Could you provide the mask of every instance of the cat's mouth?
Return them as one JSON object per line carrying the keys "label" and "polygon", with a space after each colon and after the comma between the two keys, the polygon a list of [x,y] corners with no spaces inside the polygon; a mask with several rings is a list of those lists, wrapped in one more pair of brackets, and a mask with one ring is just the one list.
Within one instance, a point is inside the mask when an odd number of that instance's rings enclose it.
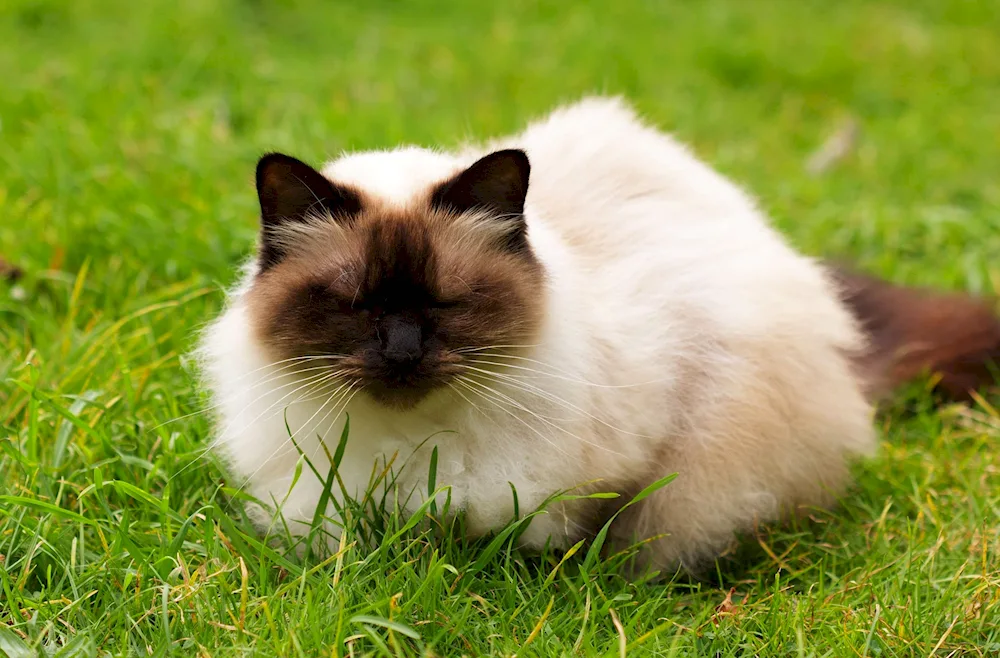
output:
{"label": "cat's mouth", "polygon": [[370,398],[385,406],[398,409],[408,409],[414,407],[435,391],[447,385],[459,370],[454,359],[438,357],[421,363],[404,366],[398,364],[388,365],[383,362],[365,368],[363,378],[365,382],[364,390]]}
{"label": "cat's mouth", "polygon": [[376,380],[366,385],[364,389],[365,393],[376,402],[384,406],[395,409],[404,410],[410,409],[416,406],[434,391],[443,386],[443,382],[437,382],[415,383],[403,386]]}
{"label": "cat's mouth", "polygon": [[[320,359],[324,357],[291,357],[302,359],[303,376],[315,386],[333,387],[338,394],[346,387],[348,395],[353,391],[364,395],[382,406],[398,410],[412,409],[434,392],[450,384],[461,373],[460,358],[456,355],[446,352],[432,355],[425,359],[405,364],[391,363],[372,354],[332,358],[329,364],[322,366],[313,366],[313,358]],[[314,372],[325,366],[332,370],[330,377],[336,379],[339,383],[330,383],[326,376]]]}

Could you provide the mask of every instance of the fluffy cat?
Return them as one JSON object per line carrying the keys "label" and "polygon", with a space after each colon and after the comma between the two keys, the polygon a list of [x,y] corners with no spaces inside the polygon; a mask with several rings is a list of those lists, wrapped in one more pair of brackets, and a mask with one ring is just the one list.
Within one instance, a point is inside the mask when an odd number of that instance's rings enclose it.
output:
{"label": "fluffy cat", "polygon": [[[256,168],[262,227],[258,252],[200,349],[206,377],[220,416],[215,446],[256,498],[279,507],[287,523],[305,532],[324,488],[307,468],[290,490],[301,449],[325,473],[332,453],[349,414],[350,436],[339,471],[349,495],[362,495],[375,466],[396,457],[397,485],[410,513],[427,498],[430,451],[438,449],[437,484],[450,486],[452,505],[465,512],[471,533],[487,533],[512,521],[514,486],[522,514],[560,490],[620,492],[619,504],[655,480],[676,471],[677,479],[615,520],[611,534],[620,543],[664,534],[645,548],[648,561],[659,568],[690,567],[719,555],[741,531],[807,506],[830,506],[849,483],[848,464],[877,447],[871,421],[874,398],[927,367],[943,370],[942,387],[958,396],[990,380],[986,362],[1000,355],[1000,326],[989,310],[966,297],[938,298],[826,267],[790,249],[746,194],[638,117],[618,99],[590,98],[558,110],[517,136],[455,154],[415,148],[345,155],[318,171],[287,155],[267,154]],[[566,547],[596,531],[616,508],[591,500],[557,503],[532,520],[521,540],[527,548]]]}

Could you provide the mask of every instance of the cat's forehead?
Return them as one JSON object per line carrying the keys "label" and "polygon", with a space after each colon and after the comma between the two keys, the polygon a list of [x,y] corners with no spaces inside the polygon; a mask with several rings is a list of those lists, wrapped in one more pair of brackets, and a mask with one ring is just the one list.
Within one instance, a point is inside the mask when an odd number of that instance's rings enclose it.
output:
{"label": "cat's forehead", "polygon": [[363,191],[365,195],[393,205],[406,205],[427,194],[428,188],[451,177],[462,167],[454,157],[417,147],[410,147],[387,151],[377,151],[346,155],[326,165],[322,172],[327,178]]}

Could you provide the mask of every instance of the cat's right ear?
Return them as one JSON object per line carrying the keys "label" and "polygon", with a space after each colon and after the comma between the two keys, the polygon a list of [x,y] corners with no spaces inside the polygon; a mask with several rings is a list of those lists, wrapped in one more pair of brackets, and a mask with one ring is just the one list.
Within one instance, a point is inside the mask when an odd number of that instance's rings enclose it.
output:
{"label": "cat's right ear", "polygon": [[531,167],[526,153],[518,149],[507,149],[488,154],[450,180],[440,185],[433,193],[431,199],[431,206],[461,213],[476,210],[487,211],[503,218],[509,223],[509,232],[506,237],[506,246],[514,252],[528,251],[526,224],[523,216]]}
{"label": "cat's right ear", "polygon": [[295,158],[279,153],[270,153],[259,159],[256,171],[256,184],[261,211],[261,241],[259,257],[262,271],[278,263],[284,255],[282,243],[277,238],[278,229],[286,224],[306,222],[310,217],[329,215],[335,218],[346,218],[357,214],[361,209],[361,199],[353,192],[335,184],[309,165]]}

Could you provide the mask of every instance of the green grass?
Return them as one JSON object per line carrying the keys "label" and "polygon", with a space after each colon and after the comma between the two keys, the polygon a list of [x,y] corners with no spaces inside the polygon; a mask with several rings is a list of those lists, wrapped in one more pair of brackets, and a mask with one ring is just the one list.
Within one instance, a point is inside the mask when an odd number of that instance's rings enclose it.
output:
{"label": "green grass", "polygon": [[[260,152],[280,148],[315,162],[346,149],[384,147],[403,141],[445,146],[514,129],[555,104],[592,91],[624,93],[650,118],[691,144],[702,156],[752,190],[795,244],[812,254],[848,259],[894,280],[990,294],[1000,292],[1000,3],[985,0],[618,2],[364,2],[193,0],[6,0],[0,14],[0,253],[28,272],[17,286],[0,282],[0,654],[119,655],[620,655],[775,656],[989,656],[1000,650],[1000,415],[987,404],[938,411],[917,385],[879,419],[885,442],[880,456],[858,467],[858,486],[840,508],[799,527],[763,528],[709,580],[628,581],[613,561],[590,564],[583,557],[524,559],[505,544],[469,543],[412,529],[368,552],[352,539],[331,561],[302,560],[260,544],[228,495],[219,466],[198,459],[210,432],[204,416],[189,416],[200,404],[185,357],[197,329],[212,317],[256,233],[252,167]],[[862,126],[856,151],[823,176],[809,176],[803,166],[810,153],[849,116]],[[400,521],[388,518],[379,532],[391,538]]]}

